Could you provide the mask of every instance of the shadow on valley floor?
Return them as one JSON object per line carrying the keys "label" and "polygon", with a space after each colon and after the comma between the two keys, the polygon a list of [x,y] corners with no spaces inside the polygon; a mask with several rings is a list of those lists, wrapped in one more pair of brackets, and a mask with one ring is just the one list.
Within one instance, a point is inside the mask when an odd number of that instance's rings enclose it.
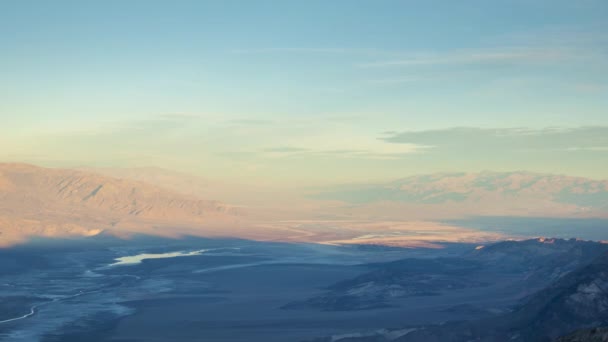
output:
{"label": "shadow on valley floor", "polygon": [[[407,258],[425,258],[456,255],[474,247],[466,244],[448,244],[442,249],[406,249],[376,246],[329,246],[313,244],[295,244],[229,239],[208,239],[196,237],[169,239],[151,236],[135,236],[127,240],[105,235],[87,238],[69,239],[37,239],[25,244],[0,250],[0,322],[0,339],[7,341],[58,341],[81,340],[84,335],[87,341],[198,341],[202,335],[213,341],[283,341],[349,331],[357,327],[377,328],[387,323],[401,321],[394,311],[320,314],[315,310],[289,311],[281,309],[285,304],[320,294],[331,284],[359,275],[369,270],[369,265]],[[132,263],[113,266],[117,258],[135,257]]]}
{"label": "shadow on valley floor", "polygon": [[[536,291],[586,265],[608,248],[606,244],[574,240],[534,240],[501,242],[480,248],[470,244],[445,244],[443,249],[410,249],[375,246],[334,246],[188,237],[179,239],[139,236],[124,241],[108,235],[90,238],[63,240],[40,240],[0,251],[0,322],[0,337],[2,341],[85,341],[95,342],[184,341],[278,342],[310,340],[322,336],[329,336],[328,341],[340,341],[361,331],[385,331],[384,336],[398,336],[390,328],[423,326],[447,321],[488,319],[507,313]],[[112,265],[123,257],[131,257],[127,263]]]}

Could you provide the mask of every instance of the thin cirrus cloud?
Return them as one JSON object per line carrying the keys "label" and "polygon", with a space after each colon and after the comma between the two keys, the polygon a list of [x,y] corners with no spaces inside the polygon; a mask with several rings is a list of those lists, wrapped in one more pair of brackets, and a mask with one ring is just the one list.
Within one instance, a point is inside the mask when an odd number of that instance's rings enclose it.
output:
{"label": "thin cirrus cloud", "polygon": [[231,125],[242,126],[258,126],[271,125],[275,123],[275,122],[271,120],[257,119],[233,119],[226,122]]}
{"label": "thin cirrus cloud", "polygon": [[387,59],[373,61],[359,62],[353,63],[356,68],[371,68],[394,67],[446,65],[487,64],[525,64],[549,62],[557,62],[597,57],[602,54],[593,47],[575,45],[565,43],[559,46],[529,46],[525,44],[519,45],[511,45],[440,51],[399,50],[337,48],[271,48],[249,49],[235,49],[230,52],[237,54],[323,54],[332,55],[336,54],[365,57],[383,57]]}
{"label": "thin cirrus cloud", "polygon": [[374,79],[368,81],[367,83],[371,85],[376,85],[380,86],[385,85],[395,85],[402,84],[417,83],[417,82],[430,80],[433,78],[429,77],[401,77],[399,78]]}
{"label": "thin cirrus cloud", "polygon": [[590,32],[572,29],[563,29],[561,30],[542,30],[519,35],[511,33],[505,36],[496,36],[493,41],[488,41],[485,46],[438,51],[408,51],[395,58],[361,63],[355,65],[361,68],[406,67],[436,66],[447,65],[453,66],[458,65],[478,65],[509,64],[520,65],[544,63],[559,63],[573,61],[593,60],[603,64],[606,57],[606,50],[602,48],[606,43],[606,35],[599,35],[595,32]]}
{"label": "thin cirrus cloud", "polygon": [[267,148],[263,149],[264,152],[277,153],[290,153],[301,152],[305,152],[309,151],[309,149],[296,147],[284,146],[282,147],[275,147]]}
{"label": "thin cirrus cloud", "polygon": [[549,48],[515,47],[510,48],[497,48],[475,49],[441,52],[416,53],[405,56],[401,58],[364,63],[357,64],[358,67],[365,68],[396,67],[448,65],[485,64],[521,64],[555,62],[588,57],[589,53],[573,49]]}
{"label": "thin cirrus cloud", "polygon": [[342,54],[365,55],[379,55],[392,54],[395,52],[373,48],[360,48],[338,47],[268,47],[266,48],[243,48],[230,50],[231,53],[236,54],[241,54],[245,55],[250,54],[270,54],[275,53],[298,54]]}
{"label": "thin cirrus cloud", "polygon": [[409,155],[421,154],[432,148],[432,146],[411,143],[399,144],[392,144],[375,139],[371,139],[359,137],[357,139],[353,138],[350,143],[347,141],[332,141],[328,140],[322,143],[310,145],[306,147],[284,146],[265,148],[258,153],[261,157],[274,158],[325,158],[372,159],[382,159],[387,160],[404,158]]}
{"label": "thin cirrus cloud", "polygon": [[586,147],[570,147],[565,150],[567,151],[589,151],[604,152],[608,152],[608,146],[590,146]]}
{"label": "thin cirrus cloud", "polygon": [[470,153],[484,151],[489,153],[508,152],[570,152],[583,151],[604,152],[608,151],[608,126],[589,126],[585,127],[568,128],[552,127],[540,129],[520,128],[499,128],[495,129],[485,128],[463,127],[421,131],[388,132],[378,139],[385,142],[399,144],[411,144],[434,145],[438,151],[459,151],[463,153]]}

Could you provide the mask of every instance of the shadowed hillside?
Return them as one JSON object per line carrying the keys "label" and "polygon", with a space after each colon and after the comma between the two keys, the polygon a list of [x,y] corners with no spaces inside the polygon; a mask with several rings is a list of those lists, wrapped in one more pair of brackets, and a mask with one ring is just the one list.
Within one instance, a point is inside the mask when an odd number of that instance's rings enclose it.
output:
{"label": "shadowed hillside", "polygon": [[[332,342],[343,341],[377,342],[384,341],[417,342],[454,342],[481,341],[485,342],[530,341],[548,342],[581,329],[605,326],[608,322],[608,253],[604,252],[590,262],[584,263],[577,269],[558,278],[547,287],[526,298],[523,303],[508,313],[475,321],[446,323],[447,324],[411,328],[396,338],[389,338],[384,334],[375,334],[349,339],[331,339]],[[580,332],[562,341],[588,341],[585,339],[576,339],[590,336],[585,332]],[[538,261],[538,255],[547,254],[547,249],[543,249],[532,258]],[[496,244],[500,249],[508,246],[503,244]],[[543,266],[534,270],[541,270],[547,265]],[[321,339],[317,341],[326,341],[330,339]],[[571,249],[575,254],[577,249]]]}

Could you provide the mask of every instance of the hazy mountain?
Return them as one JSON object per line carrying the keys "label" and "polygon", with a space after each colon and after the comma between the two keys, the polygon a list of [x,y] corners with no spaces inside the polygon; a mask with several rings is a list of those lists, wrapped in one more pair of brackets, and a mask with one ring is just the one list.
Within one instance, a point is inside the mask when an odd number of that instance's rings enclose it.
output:
{"label": "hazy mountain", "polygon": [[0,230],[3,244],[32,235],[51,236],[76,235],[94,235],[105,229],[113,229],[117,231],[157,231],[159,226],[168,225],[176,226],[183,225],[197,226],[205,223],[216,222],[237,218],[242,212],[238,209],[218,201],[206,200],[165,189],[147,183],[130,180],[113,178],[88,172],[63,169],[44,168],[23,164],[0,164]]}
{"label": "hazy mountain", "polygon": [[255,195],[259,195],[261,188],[242,184],[227,183],[190,174],[157,167],[137,167],[135,168],[84,168],[78,169],[86,172],[93,173],[120,179],[140,181],[181,193],[202,198],[211,198],[232,203],[250,202]]}
{"label": "hazy mountain", "polygon": [[[341,215],[327,219],[317,220],[323,213],[335,209],[324,201],[301,200],[298,196],[287,195],[270,189],[266,192],[248,192],[246,187],[239,191],[247,195],[238,197],[243,200],[248,196],[255,198],[244,205],[235,206],[201,197],[201,193],[212,194],[224,187],[195,176],[187,176],[161,169],[105,169],[103,173],[96,169],[92,171],[46,168],[23,164],[0,164],[0,243],[7,244],[32,236],[96,235],[103,230],[112,230],[114,234],[137,232],[158,235],[192,234],[196,235],[234,237],[258,240],[346,243],[364,243],[370,239],[359,239],[372,234],[380,239],[376,244],[395,244],[413,246],[431,245],[435,241],[486,241],[501,238],[500,234],[423,222],[408,224],[402,220],[393,223]],[[419,242],[411,231],[426,232]],[[232,197],[228,191],[223,197]]]}
{"label": "hazy mountain", "polygon": [[[205,199],[213,199],[246,208],[249,216],[261,217],[267,220],[278,220],[309,219],[320,216],[326,217],[331,210],[326,201],[312,200],[304,196],[301,186],[294,184],[290,187],[286,186],[278,187],[272,184],[265,184],[249,183],[245,180],[241,182],[228,182],[214,179],[210,179],[197,175],[156,167],[136,167],[134,168],[80,168],[79,170],[119,179],[140,181],[187,195]],[[320,208],[325,208],[325,216],[321,213]]]}
{"label": "hazy mountain", "polygon": [[393,207],[395,211],[434,215],[439,214],[443,217],[470,215],[508,215],[529,216],[533,215],[564,216],[572,215],[595,216],[606,216],[608,212],[608,181],[566,176],[523,172],[483,172],[479,173],[444,173],[409,177],[386,183],[362,185],[348,185],[331,188],[316,194],[314,198],[339,200],[378,211],[382,207],[388,208]]}

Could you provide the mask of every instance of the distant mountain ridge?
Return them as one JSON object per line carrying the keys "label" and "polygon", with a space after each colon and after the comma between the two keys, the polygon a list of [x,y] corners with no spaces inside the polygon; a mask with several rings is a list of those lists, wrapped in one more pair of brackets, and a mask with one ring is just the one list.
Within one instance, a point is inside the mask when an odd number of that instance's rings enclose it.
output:
{"label": "distant mountain ridge", "polygon": [[250,190],[247,186],[238,184],[229,184],[186,173],[155,167],[137,167],[133,168],[80,168],[76,170],[124,180],[130,180],[142,182],[155,185],[169,190],[187,195],[205,198],[212,198],[233,203],[234,200],[240,199],[243,195],[244,190]]}
{"label": "distant mountain ridge", "polygon": [[5,243],[13,239],[34,235],[51,236],[76,235],[94,235],[102,230],[118,227],[150,228],[161,223],[188,224],[197,224],[237,217],[243,213],[240,209],[217,201],[205,200],[164,189],[148,183],[114,178],[76,170],[43,168],[25,164],[0,164],[0,242]]}
{"label": "distant mountain ridge", "polygon": [[[301,198],[304,194],[290,190],[265,189],[261,184],[252,187],[228,186],[199,177],[157,168],[113,169],[59,169],[7,163],[0,165],[0,245],[32,236],[94,235],[104,230],[158,234],[171,234],[175,227],[193,229],[195,233],[267,240],[372,244],[415,245],[437,241],[455,241],[463,242],[496,240],[503,233],[485,232],[484,227],[473,229],[463,228],[457,220],[470,217],[583,217],[608,218],[608,208],[603,198],[607,194],[605,181],[594,181],[573,177],[517,173],[444,174],[412,177],[380,185],[330,188],[316,197],[331,197],[326,201]],[[365,201],[351,203],[334,199],[345,196],[349,201],[363,193]],[[229,230],[209,227],[229,223]],[[575,197],[579,204],[565,203],[566,199]],[[561,237],[583,236],[574,232]],[[418,235],[423,240],[410,242]],[[235,201],[217,201],[218,197]]]}
{"label": "distant mountain ridge", "polygon": [[453,207],[455,212],[461,212],[466,215],[518,215],[522,216],[550,214],[585,215],[608,215],[608,180],[594,180],[586,178],[526,172],[486,172],[476,173],[444,173],[409,177],[385,183],[362,185],[347,185],[330,188],[314,195],[315,198],[337,200],[361,206],[392,202],[402,206],[416,205],[420,208],[432,211],[440,205],[444,207]]}

